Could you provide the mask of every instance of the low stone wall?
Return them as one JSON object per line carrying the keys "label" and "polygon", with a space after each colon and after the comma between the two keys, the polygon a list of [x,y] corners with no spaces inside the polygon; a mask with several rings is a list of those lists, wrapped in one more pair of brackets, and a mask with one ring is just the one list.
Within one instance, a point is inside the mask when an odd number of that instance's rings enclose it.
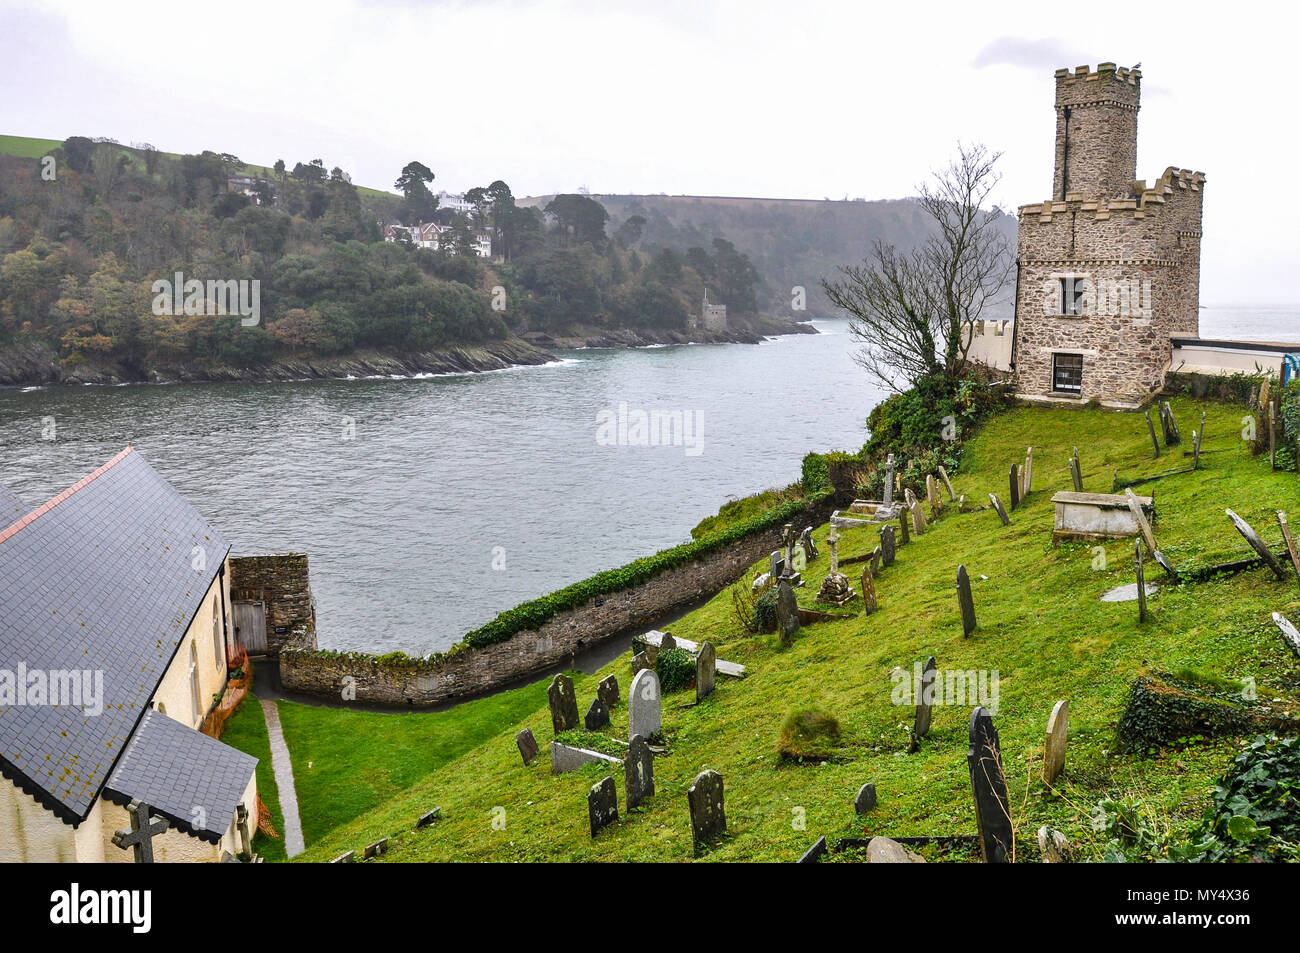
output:
{"label": "low stone wall", "polygon": [[[646,582],[590,601],[585,606],[560,612],[535,630],[521,631],[505,642],[481,647],[464,647],[433,660],[397,659],[352,653],[338,654],[287,648],[280,652],[280,679],[283,690],[378,705],[424,707],[479,695],[571,659],[577,652],[624,632],[646,627],[666,614],[714,594],[741,578],[747,569],[779,546],[779,528],[768,528],[725,546],[694,562],[661,572]],[[826,523],[835,501],[828,499],[790,519],[797,527]]]}
{"label": "low stone wall", "polygon": [[275,656],[289,648],[316,649],[315,612],[309,581],[308,561],[306,553],[287,553],[247,556],[232,556],[229,561],[231,601],[260,601],[265,603],[268,655]]}

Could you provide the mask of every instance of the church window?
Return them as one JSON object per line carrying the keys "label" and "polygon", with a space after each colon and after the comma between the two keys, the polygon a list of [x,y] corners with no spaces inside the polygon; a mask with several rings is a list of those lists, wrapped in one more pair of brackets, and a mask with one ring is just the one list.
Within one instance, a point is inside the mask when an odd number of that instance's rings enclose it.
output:
{"label": "church window", "polygon": [[1083,361],[1082,354],[1054,354],[1053,359],[1053,391],[1077,395],[1081,393]]}

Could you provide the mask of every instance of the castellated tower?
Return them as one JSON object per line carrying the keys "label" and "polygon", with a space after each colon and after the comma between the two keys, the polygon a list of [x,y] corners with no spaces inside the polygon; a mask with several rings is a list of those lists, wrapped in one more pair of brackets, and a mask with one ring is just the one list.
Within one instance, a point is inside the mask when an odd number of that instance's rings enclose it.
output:
{"label": "castellated tower", "polygon": [[1116,408],[1136,408],[1163,387],[1175,336],[1199,336],[1199,267],[1204,174],[1170,166],[1152,186],[1135,178],[1141,72],[1104,62],[1094,71],[1086,67],[1056,71],[1056,127],[1053,195],[1048,201],[1020,207],[1013,365],[1020,396],[1040,402],[1098,402]]}

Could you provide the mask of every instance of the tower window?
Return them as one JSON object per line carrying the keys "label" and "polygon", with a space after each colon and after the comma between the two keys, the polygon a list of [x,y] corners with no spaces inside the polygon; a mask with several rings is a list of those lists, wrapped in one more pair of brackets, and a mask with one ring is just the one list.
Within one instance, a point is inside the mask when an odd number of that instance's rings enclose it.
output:
{"label": "tower window", "polygon": [[1053,359],[1053,391],[1075,395],[1081,395],[1083,360],[1082,354],[1054,354]]}
{"label": "tower window", "polygon": [[1083,315],[1084,281],[1075,277],[1060,278],[1061,292],[1062,314],[1073,316]]}

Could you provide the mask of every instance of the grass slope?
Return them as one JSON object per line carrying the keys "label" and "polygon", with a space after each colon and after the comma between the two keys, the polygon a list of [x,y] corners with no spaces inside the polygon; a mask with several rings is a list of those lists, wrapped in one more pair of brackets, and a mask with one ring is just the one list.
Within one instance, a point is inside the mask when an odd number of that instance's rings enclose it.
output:
{"label": "grass slope", "polygon": [[221,740],[225,743],[257,758],[258,762],[256,770],[258,795],[271,813],[273,824],[280,837],[274,839],[256,831],[254,835],[253,850],[269,862],[287,860],[283,836],[283,818],[278,789],[272,767],[268,731],[263,713],[256,697],[248,695],[226,723]]}
{"label": "grass slope", "polygon": [[[1041,823],[1059,827],[1093,860],[1101,855],[1088,812],[1103,795],[1140,801],[1160,825],[1178,828],[1198,815],[1241,740],[1200,738],[1146,760],[1114,754],[1114,728],[1135,676],[1148,667],[1192,670],[1223,679],[1256,678],[1261,698],[1294,698],[1300,665],[1283,647],[1269,616],[1273,609],[1300,615],[1300,591],[1261,570],[1196,585],[1161,589],[1143,626],[1136,623],[1136,604],[1098,602],[1103,591],[1132,581],[1132,539],[1109,542],[1103,569],[1089,544],[1051,545],[1052,493],[1069,487],[1067,457],[1078,445],[1087,491],[1110,492],[1113,470],[1130,479],[1183,465],[1182,446],[1154,461],[1142,417],[1097,411],[1020,408],[991,421],[971,446],[955,488],[978,504],[991,490],[1006,499],[1008,467],[1034,445],[1035,491],[1004,529],[991,510],[960,515],[951,506],[923,537],[913,539],[877,580],[880,612],[803,628],[785,651],[772,636],[744,637],[725,591],[672,627],[679,637],[714,641],[719,657],[748,665],[746,681],[720,679],[717,692],[697,708],[690,690],[665,697],[663,718],[671,749],[655,763],[657,795],[593,841],[584,804],[589,787],[608,772],[604,765],[551,777],[545,749],[553,735],[544,703],[516,720],[502,719],[496,734],[314,844],[301,859],[319,861],[393,834],[386,860],[677,861],[693,857],[686,789],[705,766],[725,777],[728,836],[703,858],[732,861],[792,861],[819,836],[971,834],[976,831],[965,757],[970,703],[935,708],[932,732],[915,754],[905,754],[913,707],[893,704],[890,672],[936,656],[940,670],[996,669],[1000,676],[997,717],[1018,837],[1027,842]],[[1300,503],[1300,480],[1248,455],[1240,438],[1242,408],[1174,400],[1186,438],[1207,411],[1204,469],[1141,487],[1156,496],[1158,540],[1175,564],[1188,568],[1249,556],[1247,546],[1222,513],[1229,505],[1278,544],[1274,510]],[[819,765],[782,765],[775,753],[782,722],[790,712],[815,708],[837,717],[843,734],[836,761]],[[387,730],[365,733],[339,712],[319,710],[319,728],[355,745],[352,783],[370,784],[368,766],[389,765],[409,755],[386,756]],[[1054,792],[1039,780],[1045,720],[1055,700],[1070,699],[1070,742],[1066,769]],[[970,571],[980,627],[964,639],[953,585],[959,561]],[[575,675],[582,711],[600,678],[613,671],[626,694],[631,667],[626,654],[594,676]],[[523,766],[512,740],[521,727],[531,728],[545,750],[533,766]],[[880,805],[863,819],[855,815],[850,801],[866,780],[877,784]],[[844,531],[841,556],[866,553],[878,542],[872,530]],[[825,553],[806,570],[799,601],[809,605],[829,565]],[[416,817],[437,803],[445,818],[432,828],[412,832]],[[615,708],[611,735],[626,734],[626,702]],[[300,782],[299,796],[315,811],[320,790]],[[460,707],[442,716],[447,726],[460,718]],[[624,780],[614,771],[622,805]]]}

